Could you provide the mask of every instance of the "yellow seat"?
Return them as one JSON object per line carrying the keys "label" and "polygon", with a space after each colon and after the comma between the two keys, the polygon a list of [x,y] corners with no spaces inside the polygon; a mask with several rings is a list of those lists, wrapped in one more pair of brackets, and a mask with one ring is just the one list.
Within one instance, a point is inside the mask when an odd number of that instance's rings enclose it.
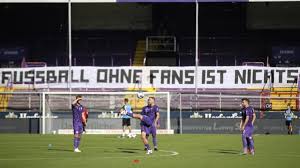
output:
{"label": "yellow seat", "polygon": [[273,90],[270,94],[270,103],[272,103],[272,110],[281,111],[285,110],[287,109],[287,105],[290,104],[292,108],[292,109],[296,109],[297,105],[297,101],[298,101],[296,98],[298,94],[298,92],[296,91],[290,91],[294,89],[288,88],[290,89],[285,90],[281,88],[279,89],[275,89],[274,87],[274,92]]}
{"label": "yellow seat", "polygon": [[[4,112],[6,111],[8,106],[9,100],[12,96],[12,94],[0,94],[0,112]],[[12,92],[13,90],[13,88],[4,87],[0,87],[0,92]]]}

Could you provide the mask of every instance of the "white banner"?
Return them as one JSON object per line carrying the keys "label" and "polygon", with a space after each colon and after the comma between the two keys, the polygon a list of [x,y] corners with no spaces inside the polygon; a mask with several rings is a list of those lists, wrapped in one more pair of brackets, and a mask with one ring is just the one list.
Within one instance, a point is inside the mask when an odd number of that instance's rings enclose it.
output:
{"label": "white banner", "polygon": [[[72,67],[72,71],[71,76],[72,80],[71,85],[72,88],[124,88],[137,87],[137,83],[140,83],[140,86],[144,88],[148,87],[165,88],[195,88],[195,67],[164,67],[155,66],[151,67]],[[261,88],[266,84],[273,83],[273,87],[286,87],[297,86],[297,81],[300,71],[300,67],[288,68],[264,67],[236,66],[217,67],[198,67],[198,71],[197,84],[198,88]],[[47,67],[45,68],[8,68],[0,69],[0,86],[26,87],[30,86],[34,88],[68,88],[69,67]]]}

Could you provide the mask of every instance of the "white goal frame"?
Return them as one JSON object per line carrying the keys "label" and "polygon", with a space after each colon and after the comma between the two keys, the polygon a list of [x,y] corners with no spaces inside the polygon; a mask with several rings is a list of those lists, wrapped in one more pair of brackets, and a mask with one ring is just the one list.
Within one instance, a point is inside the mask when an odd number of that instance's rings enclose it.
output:
{"label": "white goal frame", "polygon": [[[139,92],[71,92],[65,91],[67,92],[42,92],[42,134],[46,134],[46,95],[121,95],[136,94]],[[143,92],[143,93],[145,96],[150,95],[166,95],[167,99],[167,120],[166,129],[164,132],[163,130],[161,131],[162,133],[173,134],[175,130],[171,130],[171,126],[170,109],[171,102],[170,98],[170,92]]]}

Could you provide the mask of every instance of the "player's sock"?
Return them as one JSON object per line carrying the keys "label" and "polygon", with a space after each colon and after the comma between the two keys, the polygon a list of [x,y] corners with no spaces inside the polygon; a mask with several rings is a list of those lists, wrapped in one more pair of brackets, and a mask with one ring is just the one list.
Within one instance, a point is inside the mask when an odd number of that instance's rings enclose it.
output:
{"label": "player's sock", "polygon": [[244,149],[244,151],[242,152],[247,153],[248,149],[247,139],[245,135],[242,135],[243,151]]}
{"label": "player's sock", "polygon": [[82,139],[78,138],[78,148],[80,144],[80,140]]}
{"label": "player's sock", "polygon": [[79,147],[80,142],[80,138],[74,138],[74,147],[75,149]]}
{"label": "player's sock", "polygon": [[149,144],[145,144],[145,146],[147,150],[151,150],[150,147],[150,145]]}
{"label": "player's sock", "polygon": [[73,148],[76,149],[77,147],[77,141],[75,137],[73,140]]}
{"label": "player's sock", "polygon": [[74,148],[77,149],[79,146],[78,142],[78,138],[75,138],[75,144]]}
{"label": "player's sock", "polygon": [[251,154],[254,154],[254,141],[252,137],[249,137],[249,146]]}
{"label": "player's sock", "polygon": [[247,142],[247,154],[251,154],[251,151],[250,140],[247,136],[246,138]]}
{"label": "player's sock", "polygon": [[153,136],[152,139],[154,147],[154,150],[157,150],[157,140],[156,136]]}

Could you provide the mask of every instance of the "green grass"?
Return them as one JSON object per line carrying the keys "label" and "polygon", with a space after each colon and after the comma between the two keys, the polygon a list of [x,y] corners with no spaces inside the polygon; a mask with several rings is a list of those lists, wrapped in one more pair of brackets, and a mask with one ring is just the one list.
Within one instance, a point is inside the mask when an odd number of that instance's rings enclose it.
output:
{"label": "green grass", "polygon": [[[274,135],[267,136],[263,135],[255,136],[256,156],[243,156],[239,155],[241,148],[241,135],[162,135],[158,136],[160,151],[150,156],[146,155],[139,138],[133,139],[120,139],[115,136],[89,135],[84,135],[81,146],[82,153],[72,153],[72,135],[35,135],[13,134],[0,134],[0,168],[65,168],[69,167],[102,168],[190,168],[212,168],[241,167],[248,168],[262,167],[266,168],[299,167],[300,151],[300,136]],[[173,156],[171,151],[178,152],[178,155]],[[48,144],[52,144],[52,148],[48,149]],[[134,163],[133,160],[139,160],[139,163]]]}

